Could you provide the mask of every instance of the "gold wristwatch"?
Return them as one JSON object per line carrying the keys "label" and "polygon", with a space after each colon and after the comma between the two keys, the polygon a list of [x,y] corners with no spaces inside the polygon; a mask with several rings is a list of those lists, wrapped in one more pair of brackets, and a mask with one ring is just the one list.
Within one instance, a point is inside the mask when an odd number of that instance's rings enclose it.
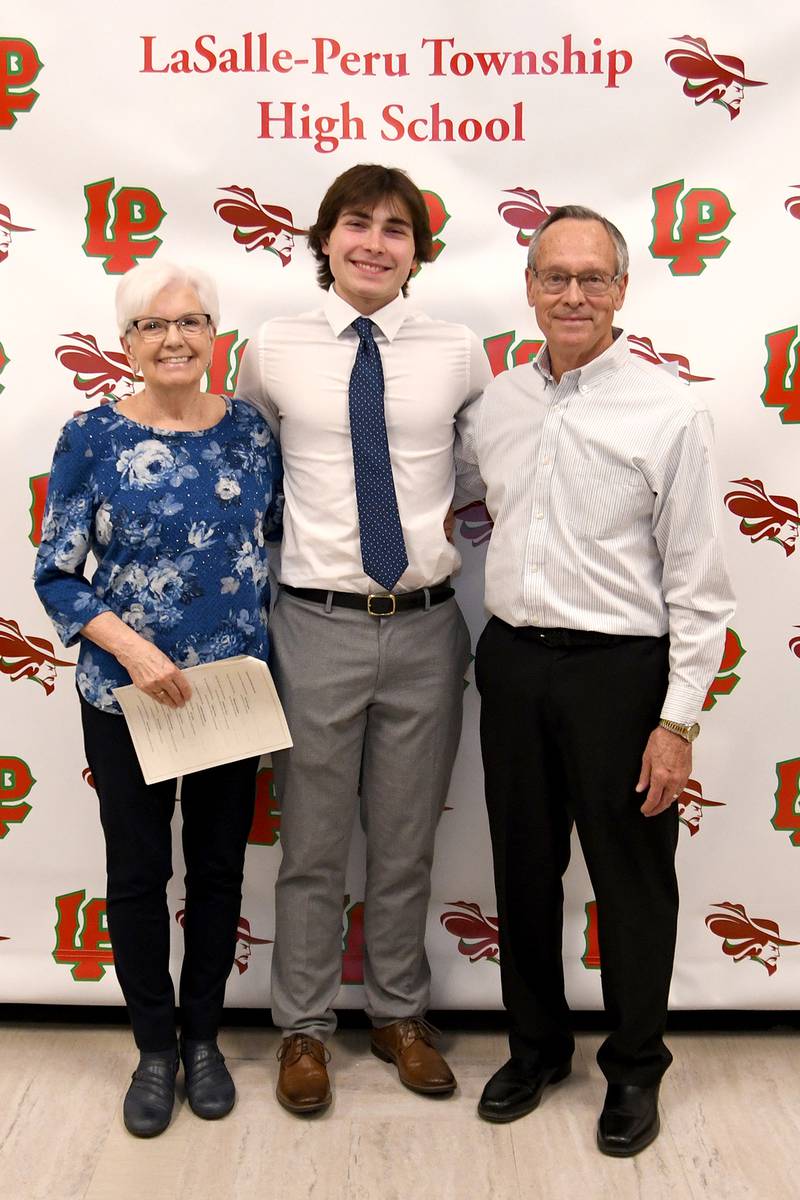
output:
{"label": "gold wristwatch", "polygon": [[689,726],[685,725],[663,718],[658,722],[660,726],[682,737],[686,742],[691,743],[697,738],[700,732],[700,725],[696,722]]}

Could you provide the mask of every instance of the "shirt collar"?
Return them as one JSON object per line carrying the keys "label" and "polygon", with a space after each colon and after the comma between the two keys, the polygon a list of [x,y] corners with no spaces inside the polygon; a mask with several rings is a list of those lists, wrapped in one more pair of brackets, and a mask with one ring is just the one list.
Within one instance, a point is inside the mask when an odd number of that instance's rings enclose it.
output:
{"label": "shirt collar", "polygon": [[[601,377],[618,369],[626,359],[629,353],[628,341],[621,328],[612,326],[613,343],[604,352],[582,367],[575,368],[573,372],[564,372],[562,379],[567,375],[575,374],[576,380],[587,386]],[[548,347],[546,342],[534,360],[533,365],[546,380],[553,381]]]}
{"label": "shirt collar", "polygon": [[[410,307],[401,293],[396,298],[382,308],[371,314],[370,318],[389,342],[393,340],[405,320],[411,313]],[[334,335],[338,337],[351,325],[354,320],[363,315],[356,309],[336,293],[335,289],[332,285],[327,292],[323,308],[324,313]]]}

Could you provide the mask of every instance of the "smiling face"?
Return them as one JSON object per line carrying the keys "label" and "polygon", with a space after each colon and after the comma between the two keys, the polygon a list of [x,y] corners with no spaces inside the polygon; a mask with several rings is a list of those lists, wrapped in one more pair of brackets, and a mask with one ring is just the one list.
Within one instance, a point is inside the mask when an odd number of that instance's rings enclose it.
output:
{"label": "smiling face", "polygon": [[[171,324],[162,340],[146,341],[133,327],[121,341],[132,367],[137,368],[147,387],[155,389],[198,387],[210,362],[214,339],[213,325],[198,336],[186,337],[175,324]],[[186,314],[203,312],[203,306],[195,289],[185,285],[175,285],[164,288],[153,298],[146,313],[137,314],[137,317],[157,317],[172,321]]]}
{"label": "smiling face", "polygon": [[340,214],[328,238],[322,241],[322,251],[328,256],[337,294],[364,315],[370,315],[396,298],[416,265],[414,236],[410,214],[403,203],[380,201],[372,210],[344,209]]}
{"label": "smiling face", "polygon": [[564,218],[555,222],[543,232],[536,254],[536,274],[526,269],[527,300],[534,309],[538,325],[546,338],[554,377],[558,380],[563,372],[587,364],[606,350],[613,342],[612,325],[614,313],[622,307],[627,284],[627,275],[612,284],[608,292],[600,296],[585,296],[574,277],[564,292],[553,295],[544,291],[537,277],[548,271],[556,271],[571,275],[595,272],[613,276],[618,272],[615,247],[603,225],[599,221]]}

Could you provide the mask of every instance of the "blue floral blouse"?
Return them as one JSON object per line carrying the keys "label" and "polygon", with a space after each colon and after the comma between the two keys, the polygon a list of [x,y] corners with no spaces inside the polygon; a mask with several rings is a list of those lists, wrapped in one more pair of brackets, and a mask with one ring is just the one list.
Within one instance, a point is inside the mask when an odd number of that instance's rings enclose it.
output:
{"label": "blue floral blouse", "polygon": [[[109,712],[121,712],[110,690],[132,680],[114,656],[79,635],[83,625],[102,612],[111,611],[182,667],[240,654],[268,658],[267,614],[269,591],[266,541],[278,540],[282,500],[280,456],[268,426],[249,404],[225,396],[226,414],[214,427],[199,431],[174,431],[144,426],[117,412],[112,405],[98,407],[66,423],[59,438],[51,471],[41,540],[34,575],[37,592],[66,647],[82,641],[75,680],[81,694],[91,705]],[[98,563],[90,582],[83,571],[90,550]]]}

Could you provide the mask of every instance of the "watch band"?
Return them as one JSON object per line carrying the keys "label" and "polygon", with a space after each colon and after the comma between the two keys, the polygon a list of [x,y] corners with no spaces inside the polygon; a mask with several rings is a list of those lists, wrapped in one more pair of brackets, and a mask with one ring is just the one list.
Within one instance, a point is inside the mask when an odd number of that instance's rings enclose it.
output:
{"label": "watch band", "polygon": [[699,723],[695,723],[689,726],[678,723],[662,717],[659,722],[660,726],[676,734],[689,743],[693,742],[699,734],[700,728]]}

